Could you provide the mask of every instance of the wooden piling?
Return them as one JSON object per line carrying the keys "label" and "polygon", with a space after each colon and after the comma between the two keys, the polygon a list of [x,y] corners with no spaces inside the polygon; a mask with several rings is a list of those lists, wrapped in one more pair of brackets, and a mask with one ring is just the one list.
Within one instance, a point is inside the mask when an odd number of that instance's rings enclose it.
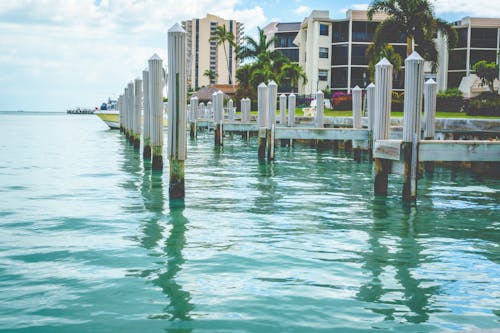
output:
{"label": "wooden piling", "polygon": [[151,126],[152,120],[150,107],[149,96],[149,73],[146,69],[143,72],[143,78],[142,82],[143,86],[143,115],[144,113],[143,120],[143,159],[147,160],[151,159]]}
{"label": "wooden piling", "polygon": [[324,94],[321,90],[316,93],[316,112],[315,121],[316,127],[321,128],[325,127],[324,126]]}
{"label": "wooden piling", "polygon": [[368,125],[367,127],[369,131],[368,149],[371,161],[373,154],[373,133],[375,113],[375,85],[372,83],[369,84],[366,90],[366,96],[367,96],[366,100],[367,104],[366,109],[367,111]]}
{"label": "wooden piling", "polygon": [[151,139],[152,161],[152,170],[163,170],[163,158],[162,154],[163,146],[163,98],[162,91],[163,91],[162,82],[163,76],[162,59],[155,53],[148,61],[149,82],[148,86],[149,90],[149,101],[151,117]]}
{"label": "wooden piling", "polygon": [[422,109],[424,74],[424,60],[417,52],[413,52],[405,61],[405,84],[404,107],[403,138],[403,143],[402,147],[404,171],[403,180],[403,189],[402,193],[403,201],[412,201],[416,200],[417,184],[417,168],[418,164],[417,147],[420,136],[420,118]]}
{"label": "wooden piling", "polygon": [[175,24],[168,32],[168,68],[169,72],[168,79],[168,94],[169,106],[168,147],[168,155],[170,162],[170,171],[169,194],[169,199],[184,199],[185,195],[184,162],[187,157],[186,130],[186,100],[187,96],[186,83],[186,32],[179,24]]}
{"label": "wooden piling", "polygon": [[[434,80],[430,79],[424,84],[424,120],[425,118],[424,127],[424,140],[433,140],[435,136],[435,120],[436,110],[437,88],[437,84]],[[434,162],[430,161],[424,163],[424,167],[426,172],[432,173],[434,170]]]}
{"label": "wooden piling", "polygon": [[141,129],[142,107],[142,79],[136,77],[134,84],[134,139],[133,143],[134,149],[138,150],[140,147],[140,139],[142,130]]}
{"label": "wooden piling", "polygon": [[275,144],[273,136],[273,131],[276,123],[277,97],[277,85],[275,81],[271,81],[268,85],[268,111],[266,128],[267,130],[267,160],[274,160],[274,154]]}
{"label": "wooden piling", "polygon": [[[352,108],[353,112],[352,116],[353,126],[354,129],[362,129],[361,122],[362,100],[362,89],[356,85],[352,91]],[[360,162],[361,158],[361,142],[353,139],[352,144],[354,159],[356,162]]]}
{"label": "wooden piling", "polygon": [[223,100],[223,95],[222,91],[217,91],[219,92],[214,92],[213,97],[214,118],[215,126],[215,146],[218,147],[223,145],[223,121],[224,117]]}
{"label": "wooden piling", "polygon": [[291,93],[288,97],[288,126],[290,127],[294,127],[295,125],[295,116],[296,102],[296,98],[295,94]]}
{"label": "wooden piling", "polygon": [[135,97],[134,99],[135,93],[134,84],[133,82],[129,82],[128,87],[128,102],[129,124],[129,143],[133,145],[134,143],[135,137],[134,132],[135,128],[134,123],[135,125]]}
{"label": "wooden piling", "polygon": [[[374,108],[375,112],[374,116],[373,139],[374,141],[379,140],[389,139],[391,103],[392,99],[392,79],[393,65],[384,57],[375,67],[375,95]],[[374,193],[380,195],[386,195],[388,186],[388,175],[390,171],[390,160],[375,158],[374,163],[375,178],[374,181]]]}
{"label": "wooden piling", "polygon": [[232,99],[229,99],[227,103],[228,114],[229,120],[233,121],[235,120],[235,116],[234,103]]}
{"label": "wooden piling", "polygon": [[195,137],[196,139],[197,131],[197,125],[196,125],[198,114],[198,97],[194,96],[193,95],[190,99],[189,115],[190,133],[190,138],[194,139]]}

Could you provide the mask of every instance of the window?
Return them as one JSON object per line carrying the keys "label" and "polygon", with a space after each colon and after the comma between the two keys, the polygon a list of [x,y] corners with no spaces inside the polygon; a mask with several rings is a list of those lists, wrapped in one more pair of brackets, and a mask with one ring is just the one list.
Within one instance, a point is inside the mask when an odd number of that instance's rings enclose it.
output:
{"label": "window", "polygon": [[449,67],[448,65],[449,70],[465,70],[466,68],[466,59],[467,53],[466,55],[466,50],[451,50],[449,53]]}
{"label": "window", "polygon": [[496,62],[497,54],[496,55],[496,50],[471,50],[470,55],[470,63],[471,69],[473,68],[474,64],[482,60],[486,60],[488,62]]}
{"label": "window", "polygon": [[457,36],[458,34],[458,39],[456,47],[459,48],[463,48],[467,47],[468,31],[468,29],[466,28],[456,28]]}
{"label": "window", "polygon": [[377,24],[376,22],[353,22],[352,29],[352,40],[356,42],[371,42],[373,39]]}
{"label": "window", "polygon": [[497,28],[471,28],[471,47],[482,48],[492,48],[496,49],[497,45]]}
{"label": "window", "polygon": [[347,42],[348,40],[348,31],[349,27],[348,22],[336,22],[332,24],[332,41],[333,43],[340,42]]}
{"label": "window", "polygon": [[324,24],[320,24],[320,35],[324,36],[328,36],[329,34],[329,30],[328,32],[329,28],[328,25]]}
{"label": "window", "polygon": [[291,60],[290,61],[294,62],[298,62],[299,60],[299,49],[297,48],[293,49],[282,49],[278,51],[284,56]]}
{"label": "window", "polygon": [[318,77],[319,81],[328,81],[328,70],[323,70],[321,69],[317,72],[319,73]]}
{"label": "window", "polygon": [[351,61],[352,65],[367,65],[368,61],[366,57],[366,51],[368,47],[367,45],[353,45],[352,48],[352,52]]}
{"label": "window", "polygon": [[348,63],[348,46],[346,45],[335,45],[333,46],[332,47],[332,59],[331,64],[334,65],[347,65]]}
{"label": "window", "polygon": [[449,72],[448,75],[448,87],[451,88],[455,88],[459,86],[462,78],[463,77],[466,75],[466,72]]}
{"label": "window", "polygon": [[340,68],[332,68],[331,71],[331,87],[334,88],[343,88],[343,89],[347,88],[347,78],[348,74],[347,71],[347,67],[344,67]]}
{"label": "window", "polygon": [[320,47],[319,50],[319,58],[328,58],[329,54],[329,51],[327,47]]}
{"label": "window", "polygon": [[355,87],[356,85],[360,87],[361,88],[365,88],[369,83],[369,78],[368,69],[366,68],[358,68],[354,67],[352,68],[351,69],[351,88]]}
{"label": "window", "polygon": [[295,47],[297,46],[293,44],[293,40],[295,39],[296,35],[296,33],[280,33],[275,35],[276,39],[275,42],[275,48],[280,48]]}

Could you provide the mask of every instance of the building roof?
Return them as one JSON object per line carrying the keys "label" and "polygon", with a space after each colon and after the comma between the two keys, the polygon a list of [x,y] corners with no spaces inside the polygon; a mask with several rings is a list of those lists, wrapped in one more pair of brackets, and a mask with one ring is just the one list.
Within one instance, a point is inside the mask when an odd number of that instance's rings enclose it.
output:
{"label": "building roof", "polygon": [[197,97],[200,102],[210,101],[212,100],[212,96],[214,92],[222,91],[224,94],[224,98],[229,98],[235,94],[236,93],[237,85],[221,84],[216,84],[212,85],[200,88],[199,90],[192,94],[193,97]]}
{"label": "building roof", "polygon": [[300,29],[301,22],[285,22],[283,23],[278,23],[277,26],[277,31],[280,32],[288,32],[299,31]]}
{"label": "building roof", "polygon": [[468,26],[469,24],[473,27],[490,28],[500,28],[500,18],[483,18],[469,17],[465,17],[460,20],[453,23],[454,26]]}

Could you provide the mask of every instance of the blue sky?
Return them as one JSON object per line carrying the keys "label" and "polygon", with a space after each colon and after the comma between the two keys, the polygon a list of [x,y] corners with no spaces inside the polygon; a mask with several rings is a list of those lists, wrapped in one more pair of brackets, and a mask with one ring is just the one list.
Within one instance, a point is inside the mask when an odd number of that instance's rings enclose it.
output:
{"label": "blue sky", "polygon": [[[255,34],[256,26],[263,26],[273,20],[288,21],[300,21],[314,9],[329,10],[331,18],[343,18],[347,8],[361,9],[366,7],[369,1],[357,0],[331,1],[309,0],[271,0],[265,1],[219,0],[68,0],[0,0],[0,110],[45,110],[62,111],[76,106],[95,107],[108,97],[116,98],[127,82],[139,76],[146,65],[148,58],[155,53],[165,59],[166,51],[166,31],[175,23],[185,19],[204,16],[209,13],[245,22],[247,34]],[[500,0],[431,0],[439,17],[449,20],[455,20],[465,16],[488,17],[500,17]]]}

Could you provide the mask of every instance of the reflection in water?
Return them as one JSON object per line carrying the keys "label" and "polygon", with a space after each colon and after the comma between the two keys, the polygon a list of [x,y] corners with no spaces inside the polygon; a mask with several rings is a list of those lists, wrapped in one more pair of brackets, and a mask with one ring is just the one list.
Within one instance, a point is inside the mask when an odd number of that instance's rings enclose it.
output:
{"label": "reflection in water", "polygon": [[[422,254],[423,248],[416,239],[418,232],[415,228],[417,221],[418,214],[415,208],[404,209],[404,213],[400,221],[391,216],[391,207],[388,207],[384,198],[375,198],[373,205],[373,229],[368,233],[370,237],[368,241],[370,249],[362,254],[364,263],[363,268],[371,272],[372,279],[360,287],[357,298],[365,302],[386,304],[393,305],[389,307],[374,307],[370,309],[374,312],[384,315],[384,320],[395,320],[398,315],[404,317],[406,321],[413,323],[423,323],[429,319],[430,298],[439,293],[438,286],[422,287],[422,282],[411,273],[419,268],[422,262],[429,262],[428,258]],[[394,279],[402,288],[402,294],[388,286],[387,276],[383,277],[381,275],[395,271]],[[396,239],[395,250],[384,244],[383,239]],[[402,225],[390,225],[399,221]],[[406,309],[399,308],[402,304]]]}

